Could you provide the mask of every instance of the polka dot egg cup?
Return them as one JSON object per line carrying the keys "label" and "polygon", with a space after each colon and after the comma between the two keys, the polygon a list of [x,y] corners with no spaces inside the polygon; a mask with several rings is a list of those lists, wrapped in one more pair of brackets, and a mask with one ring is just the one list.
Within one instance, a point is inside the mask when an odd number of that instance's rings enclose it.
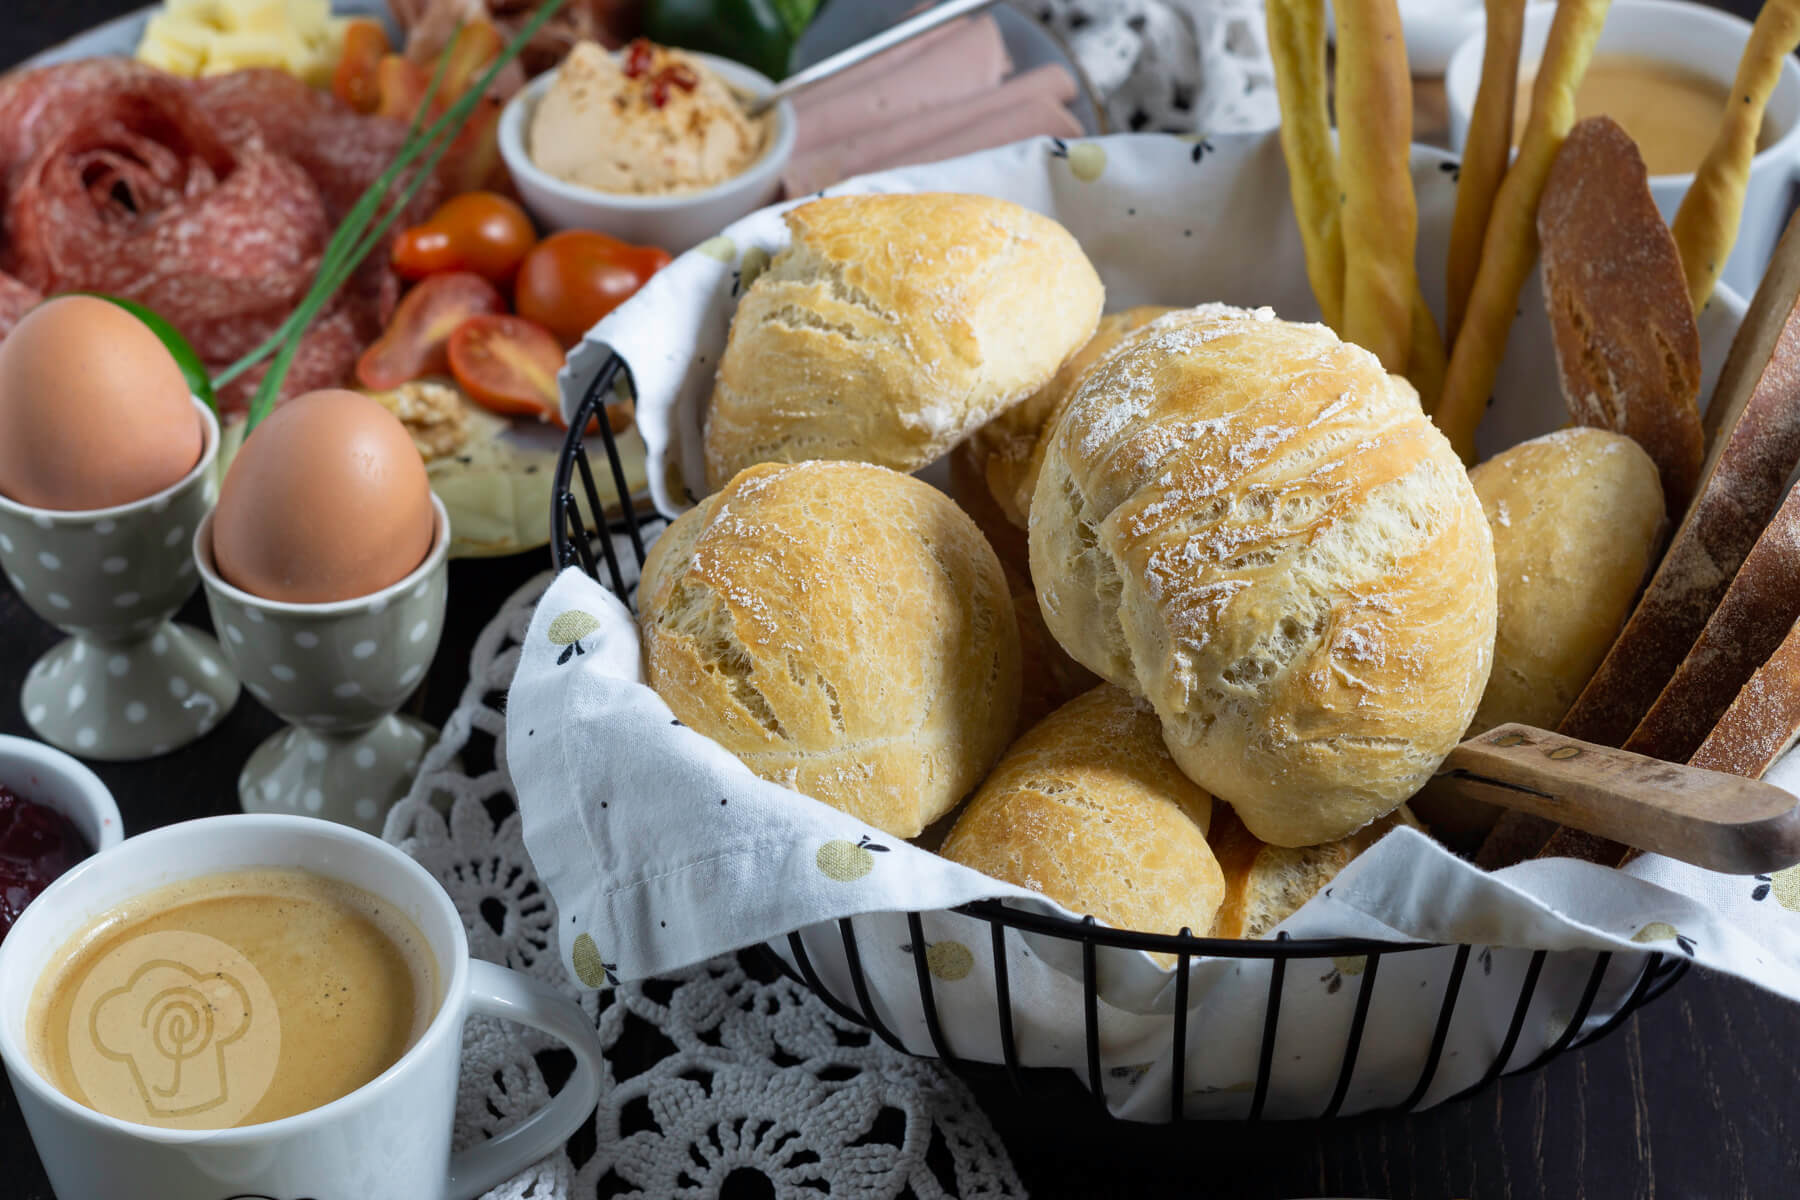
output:
{"label": "polka dot egg cup", "polygon": [[210,515],[194,536],[193,551],[220,643],[253,697],[290,724],[254,751],[239,776],[239,797],[245,811],[293,813],[322,817],[379,834],[388,808],[405,794],[436,734],[429,726],[394,714],[423,679],[437,650],[446,605],[449,522],[442,504],[433,496],[436,536],[424,563],[400,582],[365,597],[332,603],[298,604],[264,600],[224,582],[212,564]]}
{"label": "polka dot egg cup", "polygon": [[213,468],[219,445],[219,427],[211,411],[195,400],[204,428],[204,450],[197,465],[174,486],[137,502],[95,511],[62,511],[33,508],[0,497],[0,568],[21,600],[52,625],[71,635],[39,659],[27,674],[20,697],[28,723],[41,739],[84,758],[117,761],[155,757],[195,741],[216,726],[237,700],[240,685],[216,641],[170,620],[198,584],[190,549],[193,533],[211,508],[216,492]]}

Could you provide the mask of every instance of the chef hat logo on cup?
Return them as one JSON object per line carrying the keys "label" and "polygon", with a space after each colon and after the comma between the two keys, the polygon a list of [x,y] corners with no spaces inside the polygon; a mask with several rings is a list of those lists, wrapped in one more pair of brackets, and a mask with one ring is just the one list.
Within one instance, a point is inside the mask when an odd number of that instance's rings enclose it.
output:
{"label": "chef hat logo on cup", "polygon": [[273,1081],[280,1050],[280,1019],[274,996],[256,968],[227,943],[199,934],[163,930],[138,936],[111,951],[95,965],[79,988],[69,1016],[68,1048],[74,1076],[91,1102],[141,1123],[170,1128],[222,1127],[238,1123],[254,1109]]}

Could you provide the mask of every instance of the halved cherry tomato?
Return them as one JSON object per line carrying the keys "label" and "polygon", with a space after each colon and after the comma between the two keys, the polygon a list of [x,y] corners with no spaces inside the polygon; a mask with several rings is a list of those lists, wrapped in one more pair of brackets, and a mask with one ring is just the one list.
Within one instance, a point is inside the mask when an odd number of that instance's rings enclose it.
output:
{"label": "halved cherry tomato", "polygon": [[435,211],[426,222],[401,232],[392,251],[392,265],[405,279],[416,279],[449,271],[471,271],[502,287],[507,286],[537,239],[532,222],[520,206],[508,198],[491,192],[470,192],[452,197]]}
{"label": "halved cherry tomato", "polygon": [[332,91],[339,99],[358,112],[367,114],[375,112],[381,101],[378,72],[381,61],[391,50],[385,31],[379,22],[365,17],[347,21],[341,55],[333,76]]}
{"label": "halved cherry tomato", "polygon": [[449,341],[448,354],[451,373],[468,396],[488,409],[506,415],[530,415],[547,421],[559,412],[556,377],[564,362],[564,351],[553,336],[541,326],[520,317],[502,314],[470,317],[457,326]]}
{"label": "halved cherry tomato", "polygon": [[[556,377],[564,362],[564,350],[552,335],[540,325],[520,317],[508,315],[484,315],[469,318],[455,330],[448,345],[450,369],[459,386],[473,400],[492,411],[509,416],[531,416],[567,427],[560,410]],[[614,433],[622,433],[634,420],[633,406],[629,402],[608,404],[608,421]],[[590,422],[588,432],[598,432],[598,421]]]}
{"label": "halved cherry tomato", "polygon": [[482,73],[505,49],[505,40],[494,24],[484,19],[477,19],[463,24],[444,52],[448,60],[439,93],[438,108],[446,108],[478,81]]}
{"label": "halved cherry tomato", "polygon": [[597,322],[637,292],[653,274],[671,261],[670,254],[656,247],[632,245],[598,232],[572,230],[552,235],[539,243],[522,262],[515,284],[515,304],[518,314],[544,326],[568,347],[576,343]]}
{"label": "halved cherry tomato", "polygon": [[391,52],[380,59],[376,73],[377,102],[373,114],[403,122],[410,122],[422,104],[429,89],[432,75],[431,69]]}
{"label": "halved cherry tomato", "polygon": [[429,374],[440,374],[449,369],[448,344],[455,329],[472,316],[505,312],[505,302],[497,290],[482,277],[467,271],[434,275],[417,285],[403,297],[385,333],[365,351],[357,363],[357,378],[365,388],[387,390]]}

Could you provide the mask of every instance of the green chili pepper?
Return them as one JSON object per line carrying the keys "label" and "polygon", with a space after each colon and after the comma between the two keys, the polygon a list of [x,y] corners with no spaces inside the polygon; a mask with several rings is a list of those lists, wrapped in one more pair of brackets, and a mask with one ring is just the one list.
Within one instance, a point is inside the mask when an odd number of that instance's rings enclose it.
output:
{"label": "green chili pepper", "polygon": [[777,81],[788,75],[793,48],[815,14],[821,0],[650,0],[645,9],[645,32],[652,42],[715,54],[746,64]]}
{"label": "green chili pepper", "polygon": [[186,338],[165,319],[149,308],[132,300],[96,292],[82,293],[112,303],[132,314],[152,332],[170,353],[184,377],[191,392],[216,414],[218,410],[209,374],[202,360]]}

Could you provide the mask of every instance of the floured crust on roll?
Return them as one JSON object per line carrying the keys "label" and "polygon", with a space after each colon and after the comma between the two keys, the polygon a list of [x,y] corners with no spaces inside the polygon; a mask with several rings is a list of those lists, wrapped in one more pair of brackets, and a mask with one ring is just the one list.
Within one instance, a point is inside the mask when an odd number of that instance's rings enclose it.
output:
{"label": "floured crust on roll", "polygon": [[834,459],[867,461],[909,472],[938,459],[972,431],[1042,387],[1093,332],[1101,311],[1104,288],[1073,236],[1053,220],[1010,202],[973,195],[925,193],[831,197],[800,206],[784,214],[793,240],[749,286],[735,313],[703,432],[708,485],[716,488],[738,471],[759,462]]}
{"label": "floured crust on roll", "polygon": [[1061,367],[1049,383],[981,428],[963,446],[973,463],[979,466],[993,500],[1010,521],[1022,530],[1027,524],[1030,504],[1042,458],[1041,436],[1060,414],[1075,387],[1090,368],[1130,333],[1158,317],[1175,310],[1164,306],[1141,306],[1103,316],[1089,341]]}
{"label": "floured crust on roll", "polygon": [[1263,938],[1333,880],[1354,859],[1399,825],[1421,827],[1405,805],[1347,838],[1313,847],[1274,847],[1253,836],[1228,806],[1216,805],[1208,837],[1224,878],[1224,895],[1210,936],[1221,938]]}
{"label": "floured crust on roll", "polygon": [[917,479],[863,463],[819,462],[752,468],[674,522],[651,549],[638,595],[646,680],[685,725],[716,740],[760,776],[821,800],[897,837],[913,837],[973,790],[1012,737],[1019,699],[1020,652],[1014,614],[1001,564],[970,519],[947,496]]}
{"label": "floured crust on roll", "polygon": [[1167,746],[1189,777],[1229,803],[1259,839],[1301,847],[1338,839],[1394,809],[1417,790],[1459,740],[1488,681],[1495,627],[1494,557],[1486,517],[1457,455],[1421,411],[1411,387],[1326,328],[1216,305],[1164,316],[1136,333],[1086,377],[1050,436],[1031,512],[1030,561],[1047,625],[1072,656],[1108,680],[1148,698],[1162,719]]}
{"label": "floured crust on roll", "polygon": [[939,853],[994,878],[1044,894],[1069,909],[1119,928],[1176,934],[1184,927],[1202,936],[1212,925],[1224,884],[1207,839],[1212,799],[1181,772],[1164,747],[1156,714],[1122,689],[1103,684],[1058,709],[1010,748],[957,821]]}

